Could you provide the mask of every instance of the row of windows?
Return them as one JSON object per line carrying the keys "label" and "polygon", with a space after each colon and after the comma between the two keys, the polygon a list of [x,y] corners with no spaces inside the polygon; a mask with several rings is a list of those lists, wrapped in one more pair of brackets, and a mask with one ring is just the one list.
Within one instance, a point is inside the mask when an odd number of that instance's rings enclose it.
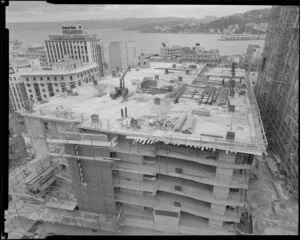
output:
{"label": "row of windows", "polygon": [[[57,47],[52,47],[50,44],[48,48],[47,46],[47,51],[51,62],[56,62],[64,57],[62,56],[68,54],[72,58],[80,59],[84,62],[88,62],[88,57],[86,56],[82,56],[84,55],[84,52],[87,56],[87,47],[85,42],[85,47],[81,46],[81,52],[80,50],[80,46],[70,45],[70,42],[58,42],[58,44],[56,44],[52,45]],[[76,46],[78,50],[78,55],[77,53]],[[79,56],[74,56],[77,55]]]}
{"label": "row of windows", "polygon": [[[48,85],[48,89],[50,96],[54,96],[54,91],[50,82]],[[41,96],[40,94],[38,85],[37,84],[37,89],[35,89],[36,94],[39,99]],[[66,85],[65,83],[61,83],[62,92],[65,92],[66,90]],[[72,89],[76,87],[75,81],[70,84],[70,88]],[[32,90],[32,89],[27,90],[32,94],[29,95],[30,97],[31,100],[34,96]],[[87,79],[83,82],[89,83],[87,82],[91,82],[91,77],[90,79]],[[80,86],[81,86],[81,82],[79,79],[78,84]],[[44,98],[47,98],[47,95],[43,93]],[[42,92],[45,93],[46,92],[45,89],[42,89]],[[56,89],[57,94],[59,91],[60,93],[60,89]],[[57,87],[59,85],[57,84],[53,84]]]}
{"label": "row of windows", "polygon": [[[96,69],[92,69],[87,71],[86,71],[76,75],[78,78],[81,77],[85,76],[92,73],[96,72]],[[43,81],[44,79],[43,77],[39,77],[39,80]],[[26,81],[29,82],[30,78],[29,80],[29,77],[26,77]],[[37,77],[33,77],[33,80],[36,81],[37,79]],[[59,78],[62,80],[64,80],[64,77],[62,76]],[[70,78],[68,79],[73,80],[73,77],[71,76],[68,77]],[[53,77],[54,80],[57,81],[57,77]],[[50,80],[50,77],[46,77],[47,80]],[[28,84],[27,85],[28,87]]]}
{"label": "row of windows", "polygon": [[12,80],[10,81],[15,80],[16,82],[17,78],[15,77],[9,77],[9,80]]}

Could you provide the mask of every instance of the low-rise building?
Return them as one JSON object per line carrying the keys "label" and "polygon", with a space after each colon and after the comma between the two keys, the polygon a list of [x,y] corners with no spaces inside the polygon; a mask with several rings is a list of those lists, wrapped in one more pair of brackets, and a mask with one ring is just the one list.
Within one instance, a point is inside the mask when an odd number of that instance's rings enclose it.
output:
{"label": "low-rise building", "polygon": [[41,66],[43,67],[48,66],[48,63],[46,50],[44,46],[38,46],[34,47],[29,47],[26,52],[28,58],[39,59],[40,63]]}
{"label": "low-rise building", "polygon": [[168,47],[164,45],[163,46],[160,50],[160,55],[164,57],[181,57],[185,52],[186,51],[190,48],[186,47],[180,46],[175,45],[177,46]]}
{"label": "low-rise building", "polygon": [[25,107],[27,103],[28,105],[28,97],[24,82],[23,82],[19,73],[11,66],[10,65],[9,72],[9,111],[11,112],[16,111]]}
{"label": "low-rise building", "polygon": [[47,100],[51,97],[87,83],[93,82],[94,80],[98,79],[97,74],[97,63],[92,63],[82,64],[81,61],[71,60],[66,61],[62,61],[57,63],[53,63],[51,68],[42,69],[37,71],[32,71],[24,72],[20,73],[22,80],[25,84],[26,90],[30,100],[32,100],[35,102],[39,102],[43,100]]}

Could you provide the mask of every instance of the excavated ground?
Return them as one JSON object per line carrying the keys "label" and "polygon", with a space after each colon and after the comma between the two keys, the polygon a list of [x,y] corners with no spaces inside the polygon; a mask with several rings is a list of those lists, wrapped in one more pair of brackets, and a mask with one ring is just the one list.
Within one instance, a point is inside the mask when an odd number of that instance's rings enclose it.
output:
{"label": "excavated ground", "polygon": [[[273,182],[278,181],[273,178],[271,173],[266,162],[262,158],[258,160],[257,167],[254,168],[252,176],[250,180],[248,192],[248,211],[254,213],[255,219],[254,224],[255,234],[260,235],[298,235],[298,201],[289,198],[287,202],[280,201],[280,199],[276,192]],[[273,207],[275,202],[279,202],[276,208],[276,213]]]}

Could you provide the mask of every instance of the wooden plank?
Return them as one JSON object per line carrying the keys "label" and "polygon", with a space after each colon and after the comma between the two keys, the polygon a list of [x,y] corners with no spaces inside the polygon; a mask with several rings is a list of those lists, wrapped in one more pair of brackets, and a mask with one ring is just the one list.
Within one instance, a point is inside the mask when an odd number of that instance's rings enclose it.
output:
{"label": "wooden plank", "polygon": [[192,133],[197,122],[197,119],[191,114],[186,121],[186,122],[181,132],[183,133],[192,134]]}
{"label": "wooden plank", "polygon": [[184,124],[187,118],[187,114],[186,114],[182,116],[176,121],[174,129],[175,132],[179,132]]}
{"label": "wooden plank", "polygon": [[199,101],[199,105],[201,105],[203,101],[205,94],[206,96],[207,91],[209,91],[210,86],[208,85],[206,86],[204,91],[202,91],[202,95],[200,100]]}
{"label": "wooden plank", "polygon": [[217,102],[216,101],[218,97],[220,92],[221,92],[221,88],[218,88],[217,94],[215,96],[213,100],[213,102]]}
{"label": "wooden plank", "polygon": [[192,100],[197,91],[195,88],[194,91],[191,98]]}
{"label": "wooden plank", "polygon": [[215,87],[213,87],[213,90],[212,95],[210,99],[209,104],[211,105],[213,101],[217,88]]}
{"label": "wooden plank", "polygon": [[217,138],[223,138],[223,136],[219,135],[203,134],[199,134],[202,136],[212,137]]}
{"label": "wooden plank", "polygon": [[213,91],[214,87],[211,87],[207,98],[205,102],[205,104],[207,104],[211,95],[212,91]]}
{"label": "wooden plank", "polygon": [[278,169],[274,163],[272,158],[270,157],[265,157],[265,159],[272,173],[273,174],[275,175],[279,173]]}

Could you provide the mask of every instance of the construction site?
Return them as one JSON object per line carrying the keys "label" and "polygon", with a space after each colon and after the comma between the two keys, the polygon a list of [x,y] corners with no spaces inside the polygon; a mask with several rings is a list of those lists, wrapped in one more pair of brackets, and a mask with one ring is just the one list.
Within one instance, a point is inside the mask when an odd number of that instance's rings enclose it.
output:
{"label": "construction site", "polygon": [[147,229],[160,234],[235,234],[242,215],[247,211],[245,206],[250,173],[255,163],[255,156],[262,156],[266,151],[267,143],[253,91],[244,70],[235,68],[235,63],[231,68],[209,69],[204,65],[189,63],[176,63],[151,62],[148,68],[128,69],[116,77],[108,76],[100,79],[96,85],[92,83],[76,88],[78,95],[70,95],[66,93],[52,97],[48,103],[35,105],[22,114],[37,157],[27,165],[11,173],[10,192],[12,199],[8,213],[9,219],[17,216],[36,221],[58,223],[100,231],[117,233],[128,227]]}
{"label": "construction site", "polygon": [[[72,89],[76,94],[67,91],[51,97],[47,103],[37,103],[20,112],[24,119],[27,132],[25,139],[34,148],[34,158],[10,170],[9,177],[9,208],[6,212],[6,228],[9,238],[45,237],[51,235],[256,235],[289,235],[298,234],[298,202],[297,198],[298,162],[298,99],[298,83],[299,45],[299,11],[291,7],[274,7],[272,11],[274,21],[269,28],[262,62],[258,74],[237,68],[234,61],[230,67],[209,67],[204,64],[161,62],[152,61],[142,66],[134,68],[129,66],[124,70]],[[296,118],[297,124],[285,134],[286,124],[293,120],[277,120],[276,116]],[[297,106],[293,114],[288,106],[293,101]]]}

